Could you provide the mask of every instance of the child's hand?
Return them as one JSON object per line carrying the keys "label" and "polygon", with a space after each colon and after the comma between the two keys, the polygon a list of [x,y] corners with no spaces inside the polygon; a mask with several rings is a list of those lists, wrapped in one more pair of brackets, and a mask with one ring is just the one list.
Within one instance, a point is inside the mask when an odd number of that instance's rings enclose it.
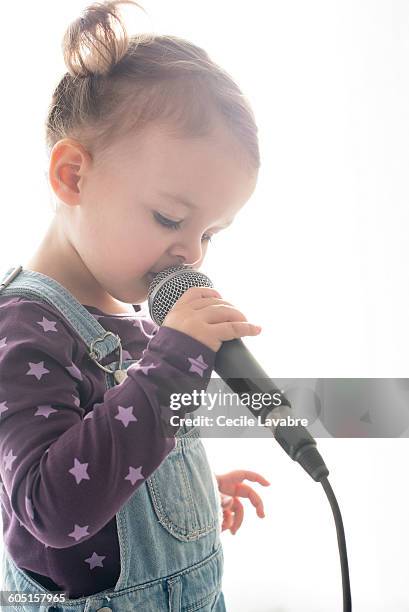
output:
{"label": "child's hand", "polygon": [[248,485],[241,482],[245,479],[260,483],[264,486],[268,486],[271,484],[263,477],[257,473],[246,470],[237,470],[223,475],[215,475],[221,496],[221,503],[223,510],[223,518],[222,531],[226,529],[230,529],[231,533],[235,534],[242,524],[244,512],[243,506],[238,497],[248,497],[256,509],[257,515],[261,518],[265,518],[263,502],[259,495]]}
{"label": "child's hand", "polygon": [[217,352],[224,341],[258,334],[261,328],[248,322],[244,314],[229,302],[222,299],[220,294],[216,289],[207,287],[189,287],[175,303],[168,313],[163,322],[161,327],[169,327],[181,331],[208,346],[213,351]]}

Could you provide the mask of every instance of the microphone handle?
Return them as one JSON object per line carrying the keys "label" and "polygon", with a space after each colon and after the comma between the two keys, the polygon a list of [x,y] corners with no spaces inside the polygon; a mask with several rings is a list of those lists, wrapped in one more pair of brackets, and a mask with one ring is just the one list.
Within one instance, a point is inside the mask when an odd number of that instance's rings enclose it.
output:
{"label": "microphone handle", "polygon": [[[281,406],[277,407],[267,405],[257,410],[246,404],[247,409],[264,424],[267,416],[275,409],[279,414],[284,408],[288,415],[291,408],[291,403],[268,376],[245,345],[241,338],[237,338],[228,341],[224,341],[216,354],[214,370],[226,383],[232,391],[240,395],[245,393],[251,396],[252,392],[273,394],[279,392],[281,399]],[[276,440],[287,454],[295,461],[299,463],[315,481],[320,481],[330,474],[316,446],[316,442],[306,428],[299,424],[292,426],[279,424],[278,426],[266,425],[272,432]]]}
{"label": "microphone handle", "polygon": [[[246,393],[250,394],[253,392],[274,394],[279,393],[282,399],[282,405],[291,407],[290,402],[276,386],[259,364],[240,338],[223,342],[216,355],[214,370],[226,383],[238,395]],[[254,416],[262,418],[263,422],[268,413],[275,407],[278,411],[280,407],[264,406],[260,409],[255,409],[250,406],[247,406]]]}

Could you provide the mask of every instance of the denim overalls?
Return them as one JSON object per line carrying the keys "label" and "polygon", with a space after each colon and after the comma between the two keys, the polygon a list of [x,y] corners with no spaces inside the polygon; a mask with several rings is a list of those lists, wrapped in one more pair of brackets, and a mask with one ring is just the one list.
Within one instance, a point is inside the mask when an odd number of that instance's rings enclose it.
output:
{"label": "denim overalls", "polygon": [[[226,608],[221,587],[223,567],[223,554],[220,539],[220,503],[215,480],[207,461],[205,450],[195,427],[184,426],[176,432],[177,445],[150,477],[140,485],[116,515],[120,554],[121,571],[115,586],[95,594],[80,598],[66,599],[64,603],[49,603],[27,606],[2,606],[2,610],[65,612],[163,612],[224,612]],[[22,296],[46,302],[58,310],[81,337],[97,362],[119,349],[119,359],[108,364],[105,374],[106,389],[120,383],[124,375],[112,374],[119,369],[126,370],[135,360],[122,361],[122,350],[119,336],[105,330],[93,316],[58,282],[44,274],[20,268],[10,268],[0,281],[0,295]],[[26,593],[52,593],[17,566],[4,547],[3,558],[3,581],[2,590]],[[13,271],[15,275],[6,287],[1,286]]]}

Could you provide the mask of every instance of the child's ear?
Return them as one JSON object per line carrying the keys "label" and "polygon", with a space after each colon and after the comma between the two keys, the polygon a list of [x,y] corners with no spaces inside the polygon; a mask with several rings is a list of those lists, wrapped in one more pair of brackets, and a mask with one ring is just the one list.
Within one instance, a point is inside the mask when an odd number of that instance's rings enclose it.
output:
{"label": "child's ear", "polygon": [[70,206],[79,204],[81,197],[81,178],[85,175],[92,165],[92,160],[91,156],[81,143],[73,139],[65,138],[57,142],[54,146],[51,153],[48,176],[50,184],[55,194],[61,201]]}

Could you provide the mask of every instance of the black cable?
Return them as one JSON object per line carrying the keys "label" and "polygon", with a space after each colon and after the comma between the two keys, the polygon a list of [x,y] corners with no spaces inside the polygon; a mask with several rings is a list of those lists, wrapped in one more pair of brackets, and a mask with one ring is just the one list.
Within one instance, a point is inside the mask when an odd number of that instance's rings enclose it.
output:
{"label": "black cable", "polygon": [[348,562],[345,536],[342,518],[340,510],[334,493],[326,476],[320,480],[331,506],[335,522],[337,534],[338,543],[340,558],[342,578],[343,598],[343,612],[351,612],[352,608],[350,586]]}
{"label": "black cable", "polygon": [[274,435],[276,440],[293,460],[298,462],[309,475],[317,482],[321,482],[331,506],[335,522],[336,527],[341,567],[343,595],[343,612],[351,612],[352,608],[347,553],[345,536],[341,513],[338,504],[331,486],[328,480],[329,471],[316,446],[316,442],[307,429],[299,425],[292,427],[279,425],[275,428]]}

